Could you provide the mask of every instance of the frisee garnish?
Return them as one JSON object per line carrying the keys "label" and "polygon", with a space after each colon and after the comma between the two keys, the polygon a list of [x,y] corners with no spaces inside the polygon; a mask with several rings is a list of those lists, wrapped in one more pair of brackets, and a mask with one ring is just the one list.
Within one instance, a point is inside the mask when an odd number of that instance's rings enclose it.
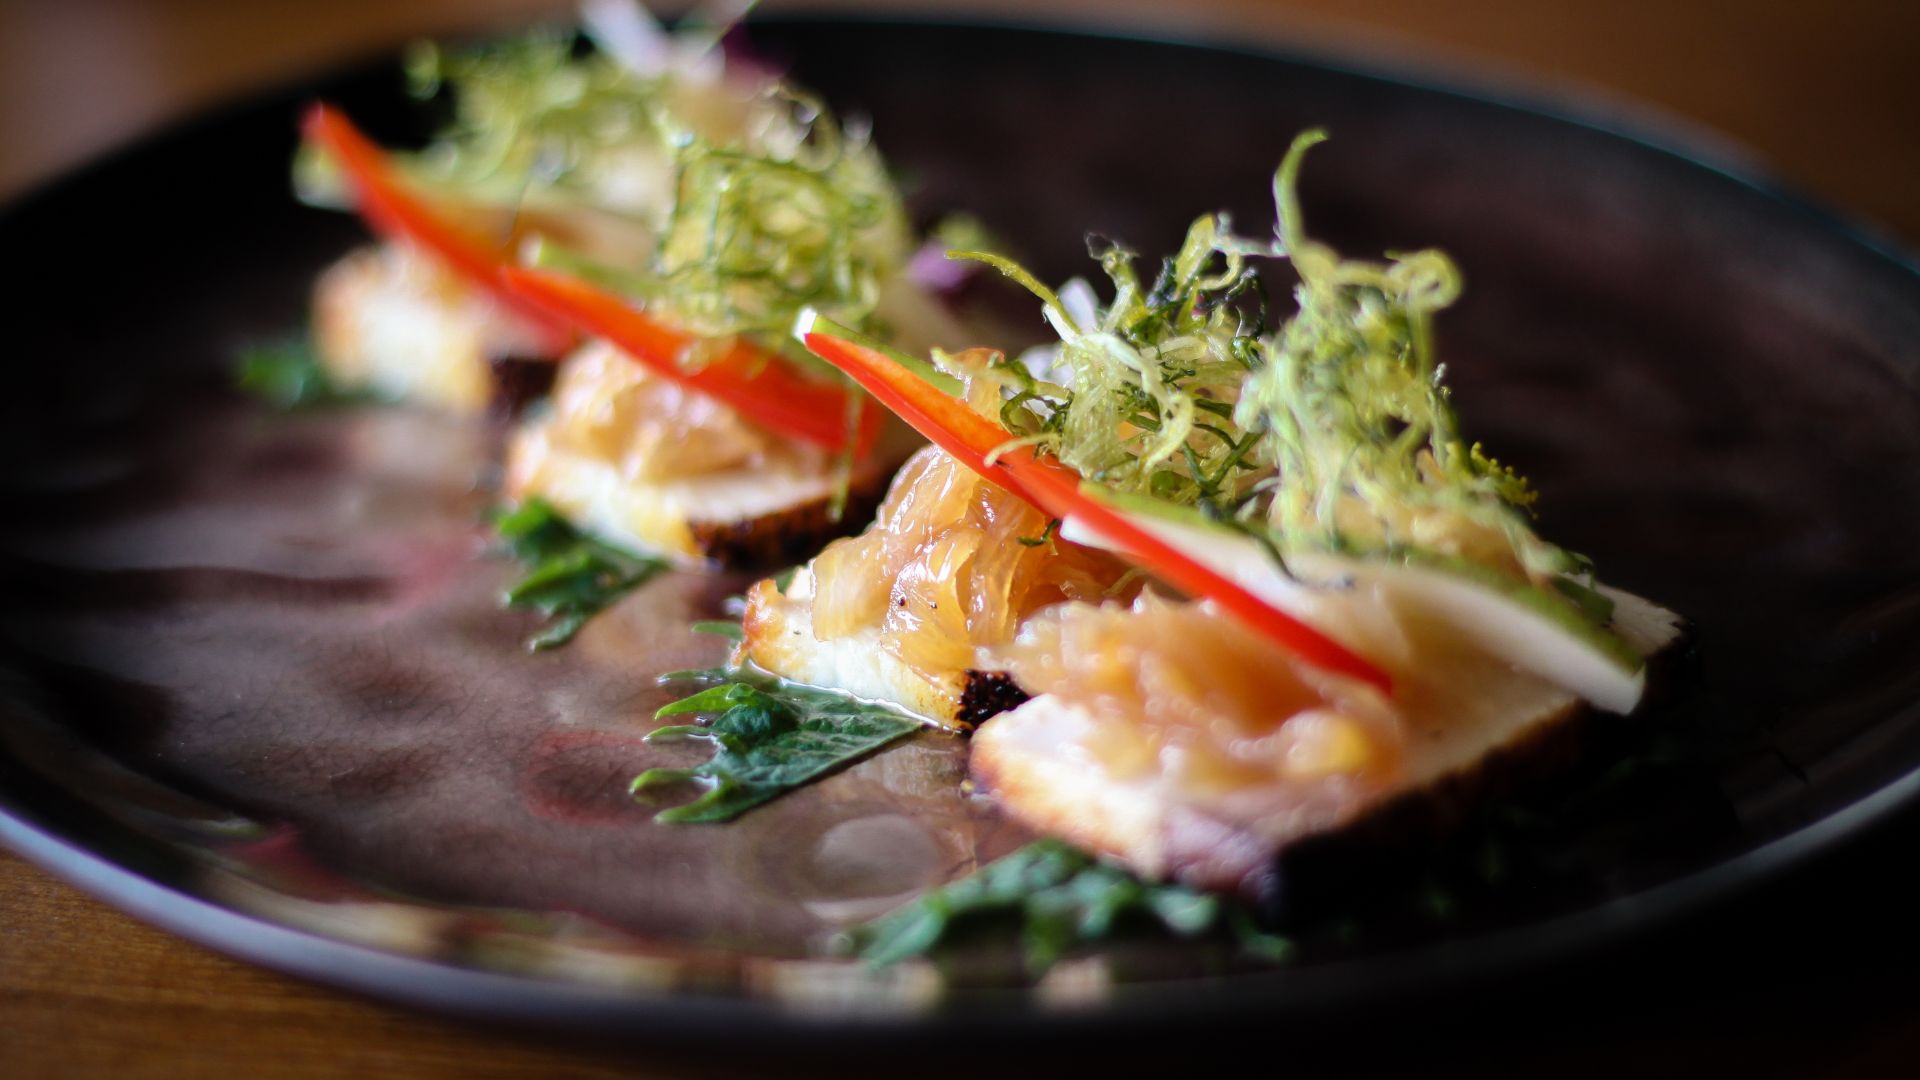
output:
{"label": "frisee garnish", "polygon": [[[1533,493],[1523,478],[1463,437],[1432,342],[1433,316],[1453,303],[1462,289],[1459,271],[1443,252],[1428,249],[1372,261],[1344,257],[1304,232],[1296,185],[1305,154],[1325,133],[1310,130],[1296,139],[1273,179],[1277,223],[1272,240],[1256,241],[1235,235],[1225,214],[1202,216],[1150,283],[1137,272],[1134,252],[1097,237],[1089,245],[1112,289],[1106,300],[1082,279],[1052,290],[1010,259],[986,252],[949,252],[991,266],[1033,292],[1061,341],[1012,361],[983,351],[934,358],[964,382],[967,404],[1008,428],[1011,445],[1040,445],[1108,492],[1194,508],[1216,524],[1252,535],[1279,557],[1293,551],[1324,551],[1365,558],[1477,566],[1524,584],[1546,602],[1602,627],[1608,615],[1586,559],[1539,538],[1532,525]],[[1285,262],[1298,281],[1291,315],[1271,318],[1259,270]]]}
{"label": "frisee garnish", "polygon": [[922,723],[889,707],[863,701],[841,692],[802,686],[748,669],[723,668],[701,672],[676,673],[668,679],[711,683],[703,690],[659,709],[656,718],[696,714],[708,716],[706,723],[659,728],[647,740],[686,738],[709,741],[715,750],[710,760],[692,768],[655,768],[637,777],[630,787],[636,796],[691,782],[706,789],[694,801],[659,811],[654,820],[671,824],[727,822],[770,800],[849,765],[922,728]]}
{"label": "frisee garnish", "polygon": [[1585,560],[1538,538],[1527,511],[1535,496],[1521,477],[1464,440],[1432,347],[1432,316],[1453,303],[1463,287],[1456,265],[1438,249],[1393,255],[1382,263],[1346,258],[1305,234],[1297,194],[1298,174],[1307,151],[1327,137],[1316,129],[1297,137],[1273,179],[1278,218],[1273,244],[1248,250],[1287,257],[1299,279],[1296,312],[1267,343],[1236,407],[1235,420],[1261,435],[1260,455],[1281,477],[1266,516],[1283,549],[1322,549],[1369,556],[1422,548],[1489,566],[1507,563],[1537,584],[1588,569]]}
{"label": "frisee garnish", "polygon": [[[857,325],[868,325],[886,282],[904,269],[913,243],[903,202],[863,124],[840,124],[825,105],[802,90],[757,73],[729,72],[717,50],[718,26],[696,26],[673,35],[656,30],[663,53],[648,65],[585,46],[575,33],[547,29],[475,47],[414,46],[406,66],[415,96],[449,98],[454,117],[426,150],[401,160],[408,177],[457,206],[503,210],[539,262],[620,290],[705,338],[754,333],[780,339],[800,308],[811,305]],[[347,202],[339,173],[327,156],[306,148],[296,161],[296,187],[309,202],[337,206]]]}
{"label": "frisee garnish", "polygon": [[526,642],[529,648],[540,652],[569,642],[590,619],[669,567],[665,561],[620,549],[579,531],[545,501],[535,498],[495,513],[492,523],[507,552],[527,567],[524,574],[509,587],[502,598],[507,606],[534,609],[548,622]]}
{"label": "frisee garnish", "polygon": [[418,161],[423,176],[474,194],[494,193],[505,202],[532,188],[542,194],[605,203],[609,155],[637,146],[659,149],[667,134],[659,129],[668,82],[663,78],[639,78],[609,55],[595,51],[579,56],[574,33],[542,28],[521,36],[476,47],[448,49],[425,41],[409,48],[405,68],[413,95],[424,101],[446,92],[453,106],[453,120]]}
{"label": "frisee garnish", "polygon": [[755,332],[782,334],[803,307],[814,307],[862,327],[879,303],[882,285],[904,267],[912,244],[903,206],[882,162],[865,133],[841,128],[824,106],[790,89],[768,99],[768,129],[755,146],[743,147],[692,137],[674,147],[675,195],[643,295],[664,304],[684,325],[707,334]]}
{"label": "frisee garnish", "polygon": [[1084,279],[1071,280],[1056,293],[1011,260],[985,252],[955,251],[949,256],[984,261],[1034,293],[1061,341],[1016,361],[965,372],[971,382],[989,382],[997,392],[997,419],[1018,437],[1046,447],[1091,480],[1117,490],[1150,495],[1185,504],[1210,503],[1230,512],[1242,502],[1258,464],[1249,456],[1255,438],[1231,427],[1232,408],[1267,326],[1266,300],[1257,275],[1234,241],[1225,214],[1197,218],[1177,253],[1164,260],[1151,282],[1140,278],[1134,252],[1109,240],[1091,237],[1088,245],[1114,292],[1104,305]]}
{"label": "frisee garnish", "polygon": [[1294,948],[1289,940],[1260,930],[1243,907],[1230,900],[1175,885],[1148,882],[1055,839],[1041,839],[854,931],[853,940],[861,957],[876,968],[938,951],[963,929],[996,922],[1018,931],[1028,974],[1037,977],[1073,950],[1107,941],[1128,926],[1156,928],[1184,939],[1221,934],[1248,956],[1273,961],[1289,959]]}
{"label": "frisee garnish", "polygon": [[378,401],[378,396],[362,388],[343,387],[332,378],[309,341],[302,337],[290,337],[282,340],[246,345],[239,351],[236,382],[241,389],[256,395],[277,408],[289,411],[301,409]]}

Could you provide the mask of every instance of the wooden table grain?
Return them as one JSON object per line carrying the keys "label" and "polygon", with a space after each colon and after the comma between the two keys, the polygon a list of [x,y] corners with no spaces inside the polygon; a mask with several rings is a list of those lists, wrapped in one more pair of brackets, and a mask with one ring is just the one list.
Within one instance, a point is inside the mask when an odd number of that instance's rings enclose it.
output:
{"label": "wooden table grain", "polygon": [[[146,1076],[155,1074],[240,1077],[375,1076],[466,1077],[634,1075],[629,1055],[593,1051],[425,1017],[354,998],[220,956],[121,915],[9,854],[0,853],[0,1077]],[[694,1074],[654,1060],[645,1074],[659,1078]]]}
{"label": "wooden table grain", "polygon": [[[938,8],[1017,17],[1034,15],[1324,45],[1480,80],[1590,94],[1647,109],[1738,146],[1786,180],[1911,246],[1920,245],[1920,4],[1911,0],[1829,0],[1823,4],[1742,2],[1742,0],[951,0]],[[827,1060],[715,1063],[676,1052],[582,1045],[413,1014],[242,965],[123,916],[0,852],[0,1077],[166,1075],[315,1076],[334,1075],[470,1076],[757,1075],[773,1070],[868,1072],[873,1058],[850,1071]],[[0,0],[0,196],[51,177],[146,130],[262,84],[324,68],[412,35],[499,26],[566,9],[550,0],[342,0],[264,5],[247,0]],[[1734,991],[1734,1005],[1701,1006],[1706,1021],[1664,1026],[1645,1015],[1607,1028],[1604,1014],[1590,1039],[1577,1026],[1514,1040],[1503,1049],[1479,1046],[1428,1071],[1441,1075],[1595,1075],[1629,1067],[1658,1076],[1734,1063],[1754,1075],[1909,1075],[1920,1057],[1920,998],[1906,969],[1823,968],[1813,958],[1791,975],[1738,952],[1754,974]],[[932,8],[867,0],[765,5],[770,8]],[[1135,1067],[1197,1061],[1192,1051],[1130,1059]],[[1920,957],[1914,940],[1886,946],[1889,964]],[[980,1063],[947,1061],[932,1071],[976,1073]],[[1831,984],[1806,984],[1806,969]]]}

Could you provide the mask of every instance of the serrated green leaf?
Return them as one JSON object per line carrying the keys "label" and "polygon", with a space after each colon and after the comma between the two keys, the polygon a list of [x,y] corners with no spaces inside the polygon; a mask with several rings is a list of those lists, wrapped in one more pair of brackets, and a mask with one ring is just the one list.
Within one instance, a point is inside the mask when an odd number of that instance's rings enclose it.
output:
{"label": "serrated green leaf", "polygon": [[1021,941],[1028,972],[1037,977],[1064,956],[1118,937],[1126,928],[1144,923],[1181,938],[1215,935],[1230,940],[1247,955],[1270,960],[1288,959],[1293,945],[1286,939],[1261,931],[1244,906],[1180,886],[1149,882],[1054,839],[1041,839],[854,931],[858,954],[872,966],[887,966],[915,956],[937,954],[960,927],[992,923],[1005,924]]}
{"label": "serrated green leaf", "polygon": [[716,750],[709,761],[686,770],[652,770],[635,781],[634,792],[657,788],[670,780],[700,783],[707,788],[692,802],[660,811],[655,820],[664,823],[716,823],[730,820],[763,803],[838,770],[921,728],[920,722],[884,706],[866,702],[838,692],[800,686],[752,671],[731,671],[732,682],[707,688],[659,709],[656,717],[704,713],[713,719],[701,726],[683,725],[660,729],[647,738],[694,736],[712,740]]}
{"label": "serrated green leaf", "polygon": [[531,498],[520,505],[494,512],[493,528],[507,552],[526,567],[524,574],[507,588],[502,599],[507,606],[533,609],[549,622],[528,639],[529,648],[539,652],[566,644],[596,615],[667,568],[665,561],[620,549],[578,531],[545,501]]}

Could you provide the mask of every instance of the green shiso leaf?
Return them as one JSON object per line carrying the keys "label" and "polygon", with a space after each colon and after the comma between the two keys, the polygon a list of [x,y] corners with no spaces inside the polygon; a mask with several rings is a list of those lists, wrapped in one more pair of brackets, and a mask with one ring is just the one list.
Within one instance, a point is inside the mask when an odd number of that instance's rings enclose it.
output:
{"label": "green shiso leaf", "polygon": [[886,966],[917,956],[937,954],[965,929],[997,924],[1018,934],[1029,974],[1037,977],[1068,953],[1113,939],[1129,928],[1149,927],[1184,939],[1216,934],[1232,941],[1244,954],[1271,961],[1287,960],[1293,948],[1288,940],[1259,930],[1248,912],[1232,901],[1175,885],[1150,883],[1055,839],[1041,839],[856,930],[854,940],[860,956],[874,967]]}
{"label": "green shiso leaf", "polygon": [[532,608],[548,622],[528,640],[529,648],[540,652],[569,642],[590,619],[668,567],[666,561],[629,552],[581,533],[547,503],[536,498],[493,515],[494,529],[509,554],[524,565],[524,573],[506,590],[502,601],[509,607]]}
{"label": "green shiso leaf", "polygon": [[275,407],[286,411],[379,401],[378,396],[366,390],[341,386],[332,379],[310,343],[303,337],[290,337],[282,340],[248,345],[239,350],[236,379],[238,387],[259,397]]}
{"label": "green shiso leaf", "polygon": [[865,702],[844,693],[802,686],[746,669],[724,669],[683,674],[672,681],[711,682],[715,677],[729,679],[661,708],[655,716],[706,715],[707,723],[660,728],[647,739],[693,738],[711,741],[715,751],[708,761],[689,769],[653,769],[634,779],[631,790],[637,795],[690,782],[706,789],[694,801],[660,811],[654,820],[671,824],[727,822],[761,804],[847,766],[920,729],[922,723],[885,706]]}

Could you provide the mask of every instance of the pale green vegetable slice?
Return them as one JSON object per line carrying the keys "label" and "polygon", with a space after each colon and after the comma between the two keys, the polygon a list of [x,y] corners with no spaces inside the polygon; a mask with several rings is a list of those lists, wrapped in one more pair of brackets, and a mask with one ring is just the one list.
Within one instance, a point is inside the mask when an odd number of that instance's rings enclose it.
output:
{"label": "pale green vegetable slice", "polygon": [[[1228,576],[1278,608],[1312,624],[1361,652],[1382,650],[1380,640],[1353,640],[1353,625],[1345,616],[1358,597],[1375,596],[1390,609],[1444,620],[1462,638],[1487,653],[1577,695],[1602,710],[1625,714],[1637,706],[1645,690],[1644,654],[1612,629],[1592,623],[1573,602],[1468,564],[1415,560],[1359,559],[1317,552],[1289,554],[1283,567],[1270,548],[1253,535],[1207,523],[1196,514],[1146,500],[1114,500],[1132,520],[1195,559]],[[1609,597],[1629,601],[1637,642],[1649,652],[1673,638],[1677,622],[1647,602],[1609,589]],[[1110,547],[1098,533],[1071,519],[1063,523],[1062,537],[1091,546]],[[1374,655],[1369,658],[1390,664],[1395,658]]]}

